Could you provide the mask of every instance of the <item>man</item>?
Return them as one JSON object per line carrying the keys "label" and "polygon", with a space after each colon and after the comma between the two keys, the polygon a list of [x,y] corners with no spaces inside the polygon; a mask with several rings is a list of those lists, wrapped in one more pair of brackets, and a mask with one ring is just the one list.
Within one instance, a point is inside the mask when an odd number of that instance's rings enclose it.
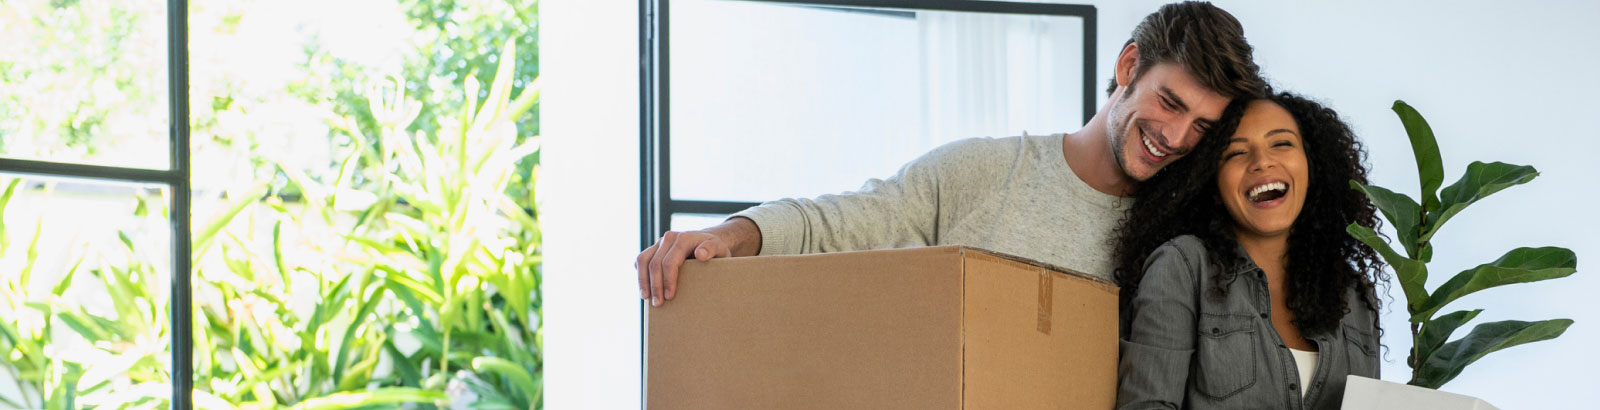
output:
{"label": "man", "polygon": [[896,247],[961,244],[1012,254],[1110,279],[1112,235],[1137,184],[1188,152],[1233,98],[1259,96],[1266,89],[1240,25],[1230,14],[1204,1],[1168,4],[1142,20],[1118,56],[1107,102],[1077,133],[995,139],[977,138],[949,143],[909,163],[887,180],[869,180],[860,191],[811,199],[784,199],[748,209],[713,227],[697,231],[669,232],[636,257],[641,297],[658,306],[676,296],[679,266],[689,257],[704,260],[720,257],[828,252]]}

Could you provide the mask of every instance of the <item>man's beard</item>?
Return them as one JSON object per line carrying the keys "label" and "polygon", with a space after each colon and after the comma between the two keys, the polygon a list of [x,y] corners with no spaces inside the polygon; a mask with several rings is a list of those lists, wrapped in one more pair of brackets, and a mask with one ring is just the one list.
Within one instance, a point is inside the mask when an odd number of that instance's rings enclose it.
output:
{"label": "man's beard", "polygon": [[1128,96],[1132,91],[1131,85],[1123,95],[1118,104],[1113,106],[1110,113],[1112,118],[1107,123],[1107,131],[1111,136],[1111,151],[1119,169],[1125,177],[1132,177],[1128,172],[1128,167],[1125,149],[1129,130],[1135,129],[1129,118],[1131,116],[1124,105],[1129,104]]}

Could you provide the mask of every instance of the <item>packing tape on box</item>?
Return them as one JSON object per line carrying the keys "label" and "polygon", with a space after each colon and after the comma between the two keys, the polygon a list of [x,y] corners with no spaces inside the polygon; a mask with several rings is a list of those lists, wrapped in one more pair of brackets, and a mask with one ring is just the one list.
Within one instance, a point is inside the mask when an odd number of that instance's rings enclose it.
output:
{"label": "packing tape on box", "polygon": [[1041,268],[1039,270],[1038,304],[1037,321],[1037,330],[1044,334],[1049,335],[1051,330],[1052,315],[1053,291],[1052,280],[1053,276],[1050,271]]}

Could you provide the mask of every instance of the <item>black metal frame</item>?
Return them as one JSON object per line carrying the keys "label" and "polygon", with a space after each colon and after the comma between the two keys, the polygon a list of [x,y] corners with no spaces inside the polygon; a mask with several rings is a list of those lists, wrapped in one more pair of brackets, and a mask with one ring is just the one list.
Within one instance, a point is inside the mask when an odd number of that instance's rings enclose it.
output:
{"label": "black metal frame", "polygon": [[[669,78],[669,0],[639,0],[640,30],[640,162],[641,226],[640,249],[648,248],[669,228],[671,215],[679,213],[710,214],[730,214],[759,204],[747,202],[674,200],[671,195]],[[788,4],[813,7],[897,9],[916,11],[947,11],[1080,17],[1083,21],[1083,119],[1086,123],[1097,111],[1096,74],[1097,11],[1093,5],[1026,3],[998,1],[937,0],[730,0]],[[640,407],[645,407],[644,346],[641,342]],[[641,341],[646,335],[647,329],[641,320]],[[644,317],[645,305],[642,301],[640,317]]]}
{"label": "black metal frame", "polygon": [[0,158],[0,172],[49,177],[63,177],[113,182],[128,182],[166,185],[170,190],[170,215],[172,272],[169,305],[169,318],[172,330],[170,335],[172,355],[171,383],[172,389],[171,408],[178,410],[192,409],[191,395],[193,381],[191,287],[190,154],[188,93],[187,0],[168,0],[168,30],[169,170],[142,169],[7,158]]}
{"label": "black metal frame", "polygon": [[[671,215],[679,213],[720,214],[734,213],[759,204],[749,202],[676,200],[671,197],[669,80],[669,0],[640,0],[640,93],[641,235],[640,249],[646,248],[669,229]],[[736,0],[805,6],[879,8],[921,11],[952,11],[1009,14],[1044,15],[1078,17],[1083,19],[1083,77],[1082,118],[1086,123],[1097,111],[1096,49],[1097,31],[1096,7],[1089,5],[953,0]]]}

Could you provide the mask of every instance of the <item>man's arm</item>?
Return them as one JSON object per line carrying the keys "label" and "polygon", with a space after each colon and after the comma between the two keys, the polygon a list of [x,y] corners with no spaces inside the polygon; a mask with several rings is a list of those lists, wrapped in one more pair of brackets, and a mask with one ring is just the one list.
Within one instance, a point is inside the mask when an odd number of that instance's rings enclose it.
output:
{"label": "man's arm", "polygon": [[636,261],[642,297],[657,306],[675,297],[679,266],[690,256],[703,260],[717,257],[835,252],[933,244],[937,241],[938,227],[950,217],[950,196],[960,194],[939,187],[993,182],[993,177],[986,167],[995,167],[994,158],[1008,159],[1015,154],[1016,145],[996,144],[995,140],[974,138],[946,144],[905,165],[891,178],[869,180],[860,190],[808,199],[786,199],[769,202],[736,214],[722,225],[698,231],[669,232],[654,245],[642,252]]}

